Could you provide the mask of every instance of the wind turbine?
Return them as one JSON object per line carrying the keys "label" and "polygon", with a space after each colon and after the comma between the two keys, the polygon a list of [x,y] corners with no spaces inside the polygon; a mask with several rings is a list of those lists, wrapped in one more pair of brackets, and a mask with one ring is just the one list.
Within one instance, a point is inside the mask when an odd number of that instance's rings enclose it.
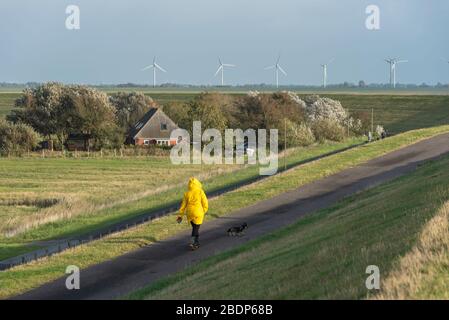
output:
{"label": "wind turbine", "polygon": [[143,68],[142,71],[148,70],[149,69],[153,69],[153,87],[156,87],[156,73],[157,69],[165,73],[168,72],[165,70],[160,66],[156,63],[156,57],[154,57],[153,62],[154,63],[150,65]]}
{"label": "wind turbine", "polygon": [[224,71],[225,67],[236,67],[236,66],[232,64],[228,64],[222,63],[221,59],[219,58],[218,57],[219,65],[219,66],[214,76],[215,77],[221,70],[221,86],[224,86]]}
{"label": "wind turbine", "polygon": [[271,66],[266,67],[265,70],[275,69],[276,87],[277,88],[279,88],[279,71],[281,71],[286,77],[287,75],[287,74],[282,68],[279,63],[280,59],[280,55],[279,54],[277,61],[276,59],[276,64]]}
{"label": "wind turbine", "polygon": [[334,58],[332,58],[329,62],[325,64],[321,64],[321,66],[323,69],[323,88],[326,88],[327,86],[327,69],[328,65],[332,63],[334,60]]}
{"label": "wind turbine", "polygon": [[396,64],[401,63],[405,63],[409,61],[407,60],[399,60],[395,58],[391,58],[389,59],[385,59],[385,60],[390,66],[390,85],[392,88],[396,88]]}

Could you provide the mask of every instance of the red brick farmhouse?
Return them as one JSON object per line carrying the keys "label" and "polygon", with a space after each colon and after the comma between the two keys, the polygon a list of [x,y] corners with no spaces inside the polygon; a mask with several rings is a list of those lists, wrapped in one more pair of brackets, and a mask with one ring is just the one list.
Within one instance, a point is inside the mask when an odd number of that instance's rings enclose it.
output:
{"label": "red brick farmhouse", "polygon": [[170,139],[170,133],[179,127],[159,108],[153,108],[144,115],[142,119],[137,122],[134,127],[130,130],[127,141],[128,143],[138,145],[150,145],[152,144],[170,146],[177,144],[177,139]]}

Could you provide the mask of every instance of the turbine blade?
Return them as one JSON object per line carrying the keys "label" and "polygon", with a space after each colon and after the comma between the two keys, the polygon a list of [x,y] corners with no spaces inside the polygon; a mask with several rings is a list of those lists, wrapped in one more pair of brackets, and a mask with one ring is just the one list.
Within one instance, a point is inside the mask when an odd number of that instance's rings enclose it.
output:
{"label": "turbine blade", "polygon": [[168,72],[160,66],[156,63],[155,62],[155,67],[165,73]]}
{"label": "turbine blade", "polygon": [[230,64],[223,64],[223,66],[228,67],[236,67],[236,65]]}
{"label": "turbine blade", "polygon": [[279,64],[280,58],[281,58],[281,54],[279,54],[276,62],[276,65]]}
{"label": "turbine blade", "polygon": [[154,67],[154,65],[151,65],[147,66],[142,69],[140,70],[142,71],[146,71],[144,70],[150,69]]}
{"label": "turbine blade", "polygon": [[400,61],[396,61],[396,63],[405,63],[410,61],[407,60],[398,60]]}
{"label": "turbine blade", "polygon": [[273,66],[269,66],[264,68],[264,70],[268,70],[273,69],[277,66],[274,65]]}
{"label": "turbine blade", "polygon": [[214,73],[214,77],[217,76],[218,73],[222,70],[223,66],[224,65],[220,65],[215,74]]}
{"label": "turbine blade", "polygon": [[286,77],[287,75],[287,74],[282,68],[279,64],[278,67],[278,68]]}

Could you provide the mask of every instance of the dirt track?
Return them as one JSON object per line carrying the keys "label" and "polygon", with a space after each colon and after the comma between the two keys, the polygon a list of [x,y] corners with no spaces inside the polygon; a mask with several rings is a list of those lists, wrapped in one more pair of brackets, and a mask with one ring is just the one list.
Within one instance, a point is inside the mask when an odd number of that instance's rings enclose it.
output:
{"label": "dirt track", "polygon": [[[65,286],[65,278],[61,278],[29,292],[17,297],[19,299],[108,299],[120,297],[149,284],[162,277],[180,270],[203,259],[280,228],[293,223],[302,216],[331,205],[347,196],[413,171],[419,163],[449,153],[449,134],[444,134],[415,144],[355,167],[304,186],[295,190],[238,211],[224,217],[218,218],[202,226],[201,238],[202,248],[192,253],[187,248],[189,235],[187,231],[168,239],[81,271],[81,290],[68,291]],[[238,225],[246,221],[250,227],[244,237],[228,237],[225,231],[231,226]]]}

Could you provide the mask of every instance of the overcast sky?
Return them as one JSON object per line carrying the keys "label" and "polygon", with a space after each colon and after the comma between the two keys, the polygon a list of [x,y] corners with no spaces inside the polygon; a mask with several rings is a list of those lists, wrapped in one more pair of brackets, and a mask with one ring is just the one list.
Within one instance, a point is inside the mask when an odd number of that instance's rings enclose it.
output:
{"label": "overcast sky", "polygon": [[[289,76],[280,78],[282,84],[318,84],[322,81],[320,63],[336,58],[329,68],[329,83],[366,81],[370,82],[388,82],[388,66],[382,59],[389,57],[408,59],[410,63],[398,65],[398,83],[449,82],[449,64],[441,59],[449,60],[449,1],[445,0],[250,0],[125,0],[0,0],[0,82],[59,81],[70,83],[152,83],[151,71],[141,72],[141,68],[151,63],[154,55],[158,56],[158,63],[169,72],[157,75],[159,82],[202,84],[218,83],[219,78],[212,78],[218,66],[217,56],[221,56],[224,62],[236,64],[238,68],[227,70],[225,77],[227,84],[270,83],[274,81],[274,73],[263,69],[274,63],[278,54],[282,53],[281,64]],[[370,31],[365,27],[366,7],[372,3],[380,7],[380,30]],[[80,30],[68,30],[65,25],[67,7],[70,3],[80,7]]]}

